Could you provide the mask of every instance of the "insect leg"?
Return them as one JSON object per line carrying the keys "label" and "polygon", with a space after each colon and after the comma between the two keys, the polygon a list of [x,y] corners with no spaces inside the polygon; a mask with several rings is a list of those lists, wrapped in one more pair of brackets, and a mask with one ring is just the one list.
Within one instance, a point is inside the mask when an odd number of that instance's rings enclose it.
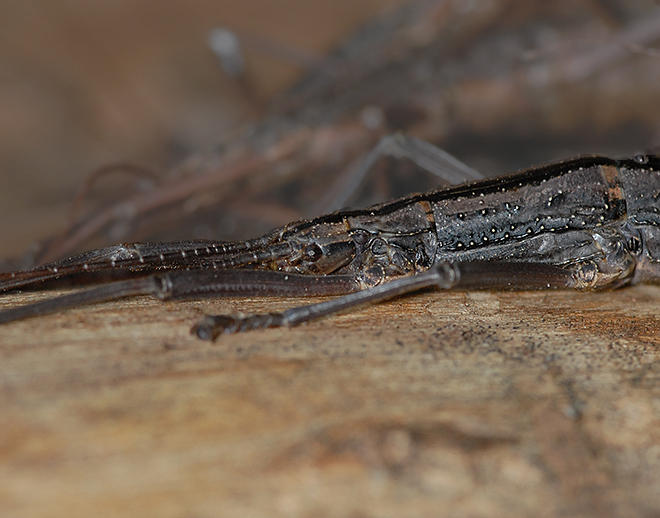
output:
{"label": "insect leg", "polygon": [[163,300],[184,299],[219,296],[302,296],[325,295],[342,295],[359,290],[359,285],[353,275],[309,275],[293,274],[270,270],[231,269],[218,271],[209,269],[205,270],[176,271],[152,276],[160,281],[161,290],[153,295]]}
{"label": "insect leg", "polygon": [[5,310],[0,312],[0,324],[22,319],[38,316],[84,305],[108,301],[135,295],[149,295],[162,300],[185,299],[209,296],[238,296],[245,295],[282,296],[321,295],[341,295],[358,290],[358,284],[353,276],[345,275],[330,275],[316,276],[289,274],[277,271],[263,270],[226,270],[198,269],[194,270],[166,272],[136,279],[114,282]]}
{"label": "insect leg", "polygon": [[460,273],[460,281],[453,287],[457,289],[475,290],[528,290],[551,289],[563,289],[576,287],[574,275],[574,270],[564,268],[551,264],[523,262],[489,261],[470,261],[459,263]]}
{"label": "insect leg", "polygon": [[573,276],[572,272],[553,265],[533,263],[522,263],[483,261],[461,263],[442,263],[422,273],[385,283],[370,289],[348,294],[335,299],[315,304],[292,308],[280,313],[259,314],[237,317],[227,315],[209,316],[195,325],[190,331],[202,339],[214,341],[219,335],[274,327],[293,326],[364,304],[380,302],[403,294],[434,286],[444,289],[536,289],[573,287]]}
{"label": "insect leg", "polygon": [[444,263],[425,272],[379,285],[373,288],[352,293],[324,302],[292,308],[281,313],[275,313],[251,315],[244,317],[236,317],[224,315],[207,317],[192,328],[191,333],[196,334],[200,339],[213,340],[223,333],[232,333],[272,327],[293,326],[348,309],[356,306],[383,301],[399,295],[432,286],[438,286],[444,289],[450,289],[455,285],[460,276],[456,265]]}
{"label": "insect leg", "polygon": [[407,158],[419,166],[451,184],[459,184],[468,181],[484,179],[482,175],[443,150],[431,144],[417,138],[398,133],[381,138],[379,142],[360,164],[357,170],[351,174],[350,179],[334,197],[332,205],[328,207],[328,212],[341,208],[348,202],[350,198],[360,187],[368,173],[382,157]]}
{"label": "insect leg", "polygon": [[146,294],[153,294],[158,288],[153,277],[148,277],[117,282],[67,294],[33,303],[0,311],[0,324],[60,311],[74,307],[113,300],[128,296]]}

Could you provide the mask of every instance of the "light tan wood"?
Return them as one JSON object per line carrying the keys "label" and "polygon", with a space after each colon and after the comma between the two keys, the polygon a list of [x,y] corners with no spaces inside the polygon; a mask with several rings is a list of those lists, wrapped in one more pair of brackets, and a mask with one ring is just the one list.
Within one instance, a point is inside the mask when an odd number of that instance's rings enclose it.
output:
{"label": "light tan wood", "polygon": [[[660,287],[644,286],[607,293],[539,292],[511,293],[424,293],[292,329],[271,330],[222,337],[212,345],[189,336],[189,327],[202,313],[283,309],[302,300],[239,299],[162,303],[145,298],[98,305],[0,327],[0,515],[17,517],[352,516],[649,516],[660,512]],[[3,307],[54,293],[11,294],[0,299]]]}

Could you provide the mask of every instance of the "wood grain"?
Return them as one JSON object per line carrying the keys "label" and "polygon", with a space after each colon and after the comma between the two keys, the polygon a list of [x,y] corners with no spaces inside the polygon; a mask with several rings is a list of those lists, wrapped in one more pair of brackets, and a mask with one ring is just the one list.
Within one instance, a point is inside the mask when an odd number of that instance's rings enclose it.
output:
{"label": "wood grain", "polygon": [[[288,307],[302,300],[209,300],[165,304],[145,298],[99,305],[0,327],[0,508],[3,516],[157,516],[161,517],[252,516],[648,516],[660,512],[660,322],[660,287],[644,286],[607,293],[537,292],[427,292],[293,329],[271,330],[222,337],[213,345],[191,337],[189,327],[201,314]],[[13,305],[54,293],[11,294],[0,299],[1,305]]]}

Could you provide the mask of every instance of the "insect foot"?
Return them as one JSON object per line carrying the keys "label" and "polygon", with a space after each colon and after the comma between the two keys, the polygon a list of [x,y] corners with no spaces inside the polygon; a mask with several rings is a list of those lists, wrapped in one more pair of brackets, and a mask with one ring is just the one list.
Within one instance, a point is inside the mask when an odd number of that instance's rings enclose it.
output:
{"label": "insect foot", "polygon": [[279,327],[289,324],[282,313],[271,313],[267,314],[250,315],[243,317],[237,317],[226,315],[208,316],[193,326],[190,333],[195,335],[202,340],[215,341],[218,336],[222,334],[230,334],[260,329],[266,329],[272,327]]}

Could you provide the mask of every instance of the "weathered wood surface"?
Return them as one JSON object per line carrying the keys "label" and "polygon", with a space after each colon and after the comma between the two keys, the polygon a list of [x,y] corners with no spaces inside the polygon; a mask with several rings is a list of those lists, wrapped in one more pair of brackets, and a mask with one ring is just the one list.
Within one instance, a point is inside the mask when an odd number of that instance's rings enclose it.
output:
{"label": "weathered wood surface", "polygon": [[[270,301],[210,301],[162,304],[145,298],[102,305],[0,327],[0,516],[316,517],[425,516],[655,516],[660,514],[660,462],[658,366],[660,287],[638,287],[613,293],[426,293],[290,330],[273,330],[223,338],[213,345],[190,337],[188,328],[203,312],[262,311]],[[2,5],[12,23],[0,53],[10,66],[1,94],[0,157],[1,256],[15,255],[35,239],[60,232],[75,190],[87,172],[110,161],[127,158],[162,170],[177,153],[197,151],[218,143],[218,131],[232,127],[252,109],[215,71],[218,63],[203,45],[203,36],[218,22],[320,52],[353,22],[330,37],[328,31],[350,9],[365,19],[367,6],[392,4],[387,0],[354,2],[248,1],[209,3],[105,2],[100,15],[81,0],[70,0],[55,8],[43,1]],[[632,1],[559,3],[485,2],[487,12],[468,32],[449,20],[437,33],[449,46],[436,46],[438,74],[422,59],[409,76],[385,75],[359,86],[348,72],[370,71],[358,61],[347,68],[349,101],[358,90],[365,102],[393,112],[388,129],[406,131],[444,145],[482,170],[507,171],[491,162],[509,148],[520,167],[583,152],[626,155],[657,146],[657,68],[653,57],[630,53],[583,80],[564,77],[561,52],[581,52],[583,41],[601,50],[603,41],[619,41],[658,9],[652,2]],[[260,92],[274,92],[282,82],[278,67],[250,67]],[[308,102],[338,116],[336,84],[327,86],[328,107],[311,95]],[[0,306],[18,304],[50,293],[2,295]],[[393,90],[377,94],[384,78],[395,77]],[[446,2],[458,15],[471,11],[458,2]],[[405,30],[407,35],[429,35],[426,16],[419,32]],[[357,102],[347,119],[357,121],[363,105]],[[273,305],[281,309],[301,301],[277,300]],[[393,68],[402,64],[400,48]]]}
{"label": "weathered wood surface", "polygon": [[[263,311],[271,302],[267,299],[198,301],[165,304],[145,298],[100,305],[0,327],[0,506],[2,516],[24,517],[153,516],[164,517],[475,516],[648,516],[660,514],[660,287],[642,286],[609,293],[535,292],[424,293],[297,328],[222,337],[213,345],[189,336],[189,325],[205,312]],[[3,296],[0,305],[12,305],[53,293],[34,293]],[[292,299],[272,302],[277,309],[301,302]]]}

